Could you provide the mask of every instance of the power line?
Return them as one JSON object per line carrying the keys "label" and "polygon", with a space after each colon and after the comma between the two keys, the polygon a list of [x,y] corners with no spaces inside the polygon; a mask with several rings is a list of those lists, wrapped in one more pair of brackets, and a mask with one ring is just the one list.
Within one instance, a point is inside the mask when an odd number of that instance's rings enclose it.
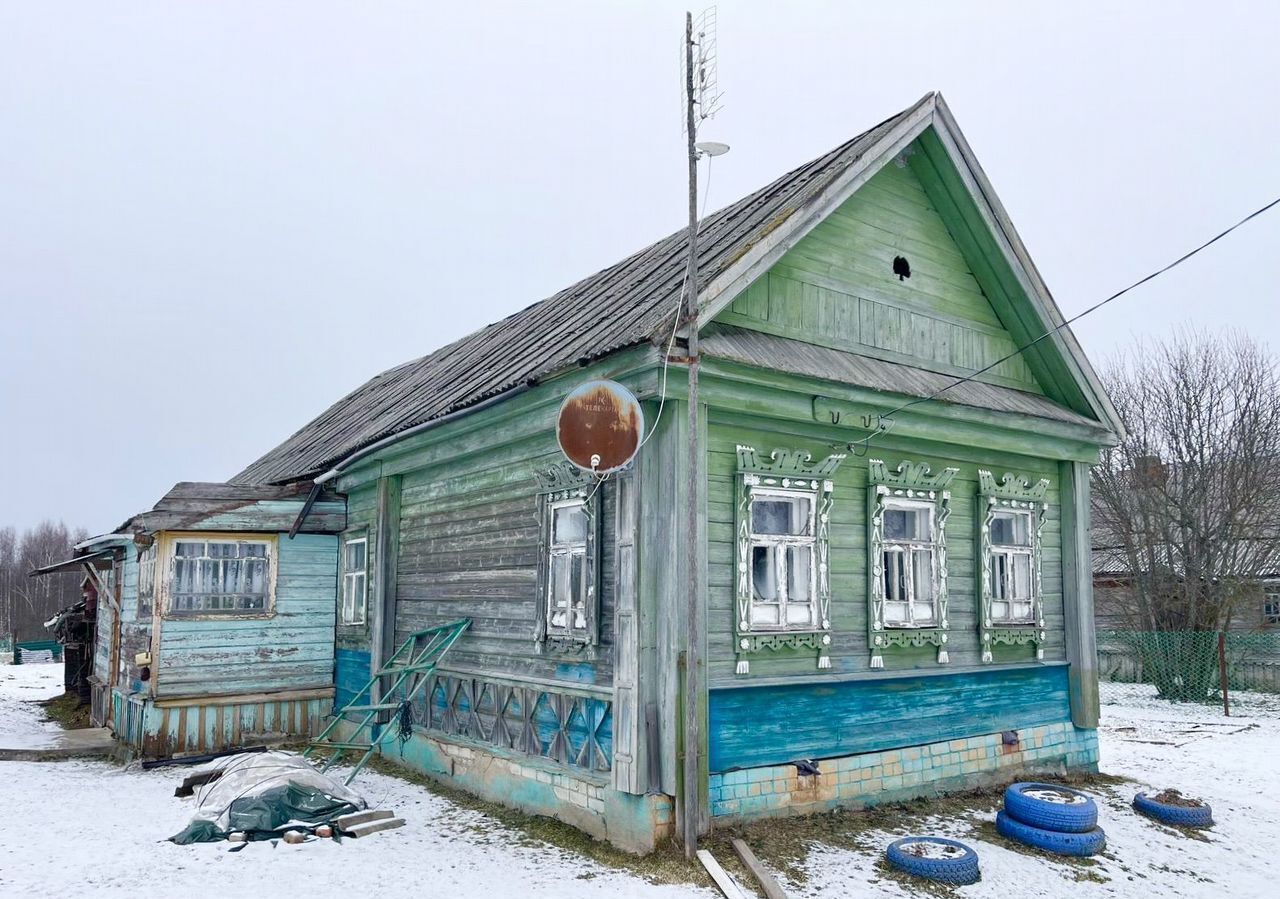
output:
{"label": "power line", "polygon": [[873,438],[889,430],[893,423],[890,417],[917,405],[935,399],[945,392],[970,381],[1024,352],[1046,338],[1140,286],[1171,270],[1204,250],[1255,218],[1280,204],[1279,196],[1205,242],[1162,267],[1118,291],[995,361],[925,396],[909,401],[885,413],[877,415],[877,426],[866,437],[848,444],[849,451],[854,451],[857,446],[866,447]]}

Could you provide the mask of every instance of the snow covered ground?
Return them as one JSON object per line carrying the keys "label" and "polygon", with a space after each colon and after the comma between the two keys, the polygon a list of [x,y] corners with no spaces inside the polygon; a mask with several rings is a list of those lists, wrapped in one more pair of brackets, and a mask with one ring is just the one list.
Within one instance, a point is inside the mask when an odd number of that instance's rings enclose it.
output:
{"label": "snow covered ground", "polygon": [[[188,896],[306,895],[322,899],[358,891],[385,896],[448,896],[452,899],[503,899],[510,895],[537,897],[662,897],[719,895],[693,886],[658,885],[544,843],[400,779],[369,771],[357,782],[372,804],[405,816],[408,826],[360,841],[318,841],[298,846],[257,843],[230,854],[230,844],[175,845],[162,841],[188,823],[192,802],[172,797],[182,769],[144,771],[94,761],[0,763],[0,795],[21,811],[21,827],[0,823],[0,895]],[[1228,895],[1240,899],[1273,894],[1280,877],[1280,765],[1280,697],[1243,695],[1229,720],[1211,708],[1177,706],[1158,701],[1147,685],[1104,685],[1103,769],[1137,783],[1094,788],[1109,841],[1107,852],[1090,863],[1070,862],[1013,850],[993,833],[995,803],[977,799],[961,812],[913,828],[963,839],[979,852],[984,879],[976,885],[942,891],[960,897],[1192,897]],[[885,829],[812,846],[786,890],[793,897],[916,896],[922,893],[885,874],[880,862],[883,846],[905,833]],[[49,726],[29,702],[59,693],[60,665],[0,666],[0,733]],[[1135,790],[1174,787],[1212,802],[1218,825],[1199,839],[1151,822],[1128,808]]]}
{"label": "snow covered ground", "polygon": [[52,733],[60,730],[59,725],[46,719],[42,709],[35,702],[53,698],[63,693],[63,668],[62,663],[28,664],[15,666],[7,663],[7,654],[0,656],[0,735],[15,734]]}

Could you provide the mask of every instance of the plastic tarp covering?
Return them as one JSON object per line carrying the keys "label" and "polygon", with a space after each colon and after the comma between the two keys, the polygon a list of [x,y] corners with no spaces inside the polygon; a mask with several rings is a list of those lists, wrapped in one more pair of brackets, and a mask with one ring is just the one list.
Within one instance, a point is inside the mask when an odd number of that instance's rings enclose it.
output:
{"label": "plastic tarp covering", "polygon": [[297,754],[278,751],[243,753],[218,759],[193,769],[193,774],[218,774],[197,795],[197,810],[190,824],[169,840],[181,844],[224,839],[229,833],[242,832],[252,835],[270,834],[295,825],[312,826],[332,821],[336,817],[367,808],[367,802],[360,794],[317,770],[310,761]]}

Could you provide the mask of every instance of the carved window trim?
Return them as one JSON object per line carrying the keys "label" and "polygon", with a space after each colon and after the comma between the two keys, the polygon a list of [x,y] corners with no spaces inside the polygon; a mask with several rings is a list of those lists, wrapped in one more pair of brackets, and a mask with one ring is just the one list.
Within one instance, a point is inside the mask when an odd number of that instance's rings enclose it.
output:
{"label": "carved window trim", "polygon": [[[735,585],[735,634],[736,674],[750,674],[750,656],[765,651],[810,649],[816,652],[818,669],[830,669],[831,629],[829,559],[829,533],[834,484],[831,479],[846,454],[833,454],[816,463],[808,452],[784,448],[774,449],[763,459],[752,446],[738,445],[737,450],[738,468],[735,524],[736,546]],[[759,541],[752,531],[751,516],[752,503],[755,498],[770,495],[806,496],[810,501],[813,515],[811,581],[814,610],[810,623],[804,626],[762,625],[752,622],[754,596],[751,558],[753,545]]]}
{"label": "carved window trim", "polygon": [[[950,514],[950,491],[946,489],[960,469],[949,467],[934,476],[929,465],[904,460],[892,471],[883,460],[869,460],[868,573],[870,668],[883,668],[883,653],[890,648],[931,645],[937,647],[937,663],[949,663],[947,647],[949,626],[947,584],[946,524]],[[885,616],[885,589],[883,556],[885,547],[884,512],[896,502],[933,505],[933,568],[935,580],[935,627],[889,625]]]}
{"label": "carved window trim", "polygon": [[[600,539],[602,495],[595,477],[566,461],[561,461],[538,470],[535,475],[539,485],[537,500],[539,529],[538,564],[535,641],[538,652],[584,655],[589,659],[597,658],[600,634],[599,613],[600,591]],[[551,556],[556,550],[552,533],[555,509],[580,503],[586,518],[583,579],[585,584],[584,623],[582,627],[574,627],[571,613],[566,627],[557,626],[551,622]]]}
{"label": "carved window trim", "polygon": [[[1043,550],[1042,534],[1048,506],[1045,499],[1051,481],[1044,477],[1034,483],[1028,478],[1005,472],[998,484],[991,470],[979,469],[978,516],[981,523],[978,529],[979,553],[981,572],[979,580],[980,638],[983,664],[994,662],[994,645],[1034,645],[1037,660],[1043,658],[1047,632],[1044,619],[1042,566]],[[1000,511],[1031,515],[1031,617],[1025,622],[995,620],[992,612],[994,597],[994,556],[999,551],[992,541],[992,524]]]}

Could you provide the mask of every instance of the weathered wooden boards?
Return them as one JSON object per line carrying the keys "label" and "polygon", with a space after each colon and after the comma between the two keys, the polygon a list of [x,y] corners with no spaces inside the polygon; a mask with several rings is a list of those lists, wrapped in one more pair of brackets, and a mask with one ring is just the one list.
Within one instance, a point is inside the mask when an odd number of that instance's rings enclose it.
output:
{"label": "weathered wooden boards", "polygon": [[745,841],[739,838],[733,838],[732,844],[740,859],[758,881],[765,894],[766,899],[787,899],[786,895],[774,876],[760,862]]}

